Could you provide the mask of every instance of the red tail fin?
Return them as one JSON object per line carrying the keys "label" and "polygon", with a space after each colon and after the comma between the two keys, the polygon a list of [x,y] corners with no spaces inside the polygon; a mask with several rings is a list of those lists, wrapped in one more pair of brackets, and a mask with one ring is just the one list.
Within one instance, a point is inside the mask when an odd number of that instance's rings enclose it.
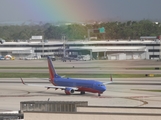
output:
{"label": "red tail fin", "polygon": [[56,78],[57,74],[56,73],[53,65],[50,57],[48,56],[47,58],[48,62],[48,66],[50,78],[50,82],[54,84],[54,79]]}
{"label": "red tail fin", "polygon": [[48,58],[48,66],[49,70],[50,78],[51,79],[55,78],[55,73],[56,75],[55,70],[52,63],[51,59],[48,55],[47,60]]}

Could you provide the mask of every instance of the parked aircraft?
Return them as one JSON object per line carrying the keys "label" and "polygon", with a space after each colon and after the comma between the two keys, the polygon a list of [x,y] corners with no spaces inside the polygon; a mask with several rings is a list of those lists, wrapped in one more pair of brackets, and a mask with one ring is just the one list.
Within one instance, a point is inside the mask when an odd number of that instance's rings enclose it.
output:
{"label": "parked aircraft", "polygon": [[15,57],[10,55],[6,55],[5,58],[7,60],[15,60]]}
{"label": "parked aircraft", "polygon": [[78,58],[70,57],[63,57],[60,59],[64,62],[68,61],[69,59],[70,63],[73,59],[74,60],[78,61],[79,59]]}
{"label": "parked aircraft", "polygon": [[[59,89],[60,89],[64,90],[67,95],[73,94],[75,91],[79,91],[81,95],[82,94],[85,94],[85,92],[99,93],[98,94],[99,97],[106,89],[106,86],[104,85],[111,83],[112,83],[112,78],[111,76],[111,81],[103,83],[103,82],[92,80],[77,79],[73,78],[66,78],[59,76],[56,72],[52,63],[52,61],[50,57],[47,57],[48,63],[48,67],[50,76],[50,80],[49,81],[53,84],[50,86],[44,86],[44,85],[42,86],[48,89],[52,88],[56,90]],[[23,81],[22,77],[21,80],[24,85],[33,86],[41,86],[43,85],[31,84],[27,84]]]}

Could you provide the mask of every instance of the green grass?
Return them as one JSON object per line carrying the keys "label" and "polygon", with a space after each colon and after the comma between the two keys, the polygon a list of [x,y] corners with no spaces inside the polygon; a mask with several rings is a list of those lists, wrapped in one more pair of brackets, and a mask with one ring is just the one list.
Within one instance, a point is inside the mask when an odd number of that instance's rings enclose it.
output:
{"label": "green grass", "polygon": [[[33,77],[40,78],[49,78],[49,74],[47,73],[0,73],[0,78],[21,78],[19,77],[28,78],[35,78]],[[58,75],[68,77],[75,78],[109,78],[110,76],[110,74],[67,74],[63,73],[65,74],[60,74]],[[143,74],[112,74],[112,77],[115,78],[140,78],[147,77]],[[161,74],[156,74],[158,75],[154,75],[154,77],[161,77]]]}
{"label": "green grass", "polygon": [[161,92],[161,90],[148,90],[144,89],[146,90],[142,89],[131,89],[133,90],[142,91],[155,92]]}
{"label": "green grass", "polygon": [[[48,69],[48,67],[0,67],[0,69]],[[90,69],[101,68],[99,67],[76,67],[70,66],[72,67],[55,67],[55,69]],[[156,70],[155,67],[151,68],[152,67],[149,67],[145,68],[126,68],[128,69],[141,70]],[[161,70],[161,68],[158,69]]]}
{"label": "green grass", "polygon": [[33,77],[40,78],[49,78],[49,74],[45,73],[0,73],[0,78],[21,78],[19,77],[26,78],[35,78]]}
{"label": "green grass", "polygon": [[[0,69],[48,69],[48,67],[0,67]],[[100,67],[55,67],[55,69],[93,69],[98,68]]]}
{"label": "green grass", "polygon": [[[156,70],[155,67],[151,68],[147,68],[149,67],[145,68],[126,68],[128,69],[141,70]],[[161,68],[158,69],[161,70]]]}

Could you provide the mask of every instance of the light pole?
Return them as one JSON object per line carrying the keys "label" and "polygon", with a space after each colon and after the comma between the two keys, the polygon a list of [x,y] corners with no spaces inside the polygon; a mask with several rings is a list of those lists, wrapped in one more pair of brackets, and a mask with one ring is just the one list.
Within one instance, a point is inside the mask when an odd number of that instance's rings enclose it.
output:
{"label": "light pole", "polygon": [[65,46],[65,41],[66,43],[65,39],[65,35],[62,36],[63,42],[63,57],[65,57],[65,51],[66,53]]}
{"label": "light pole", "polygon": [[160,61],[161,59],[161,35],[159,36],[160,46]]}
{"label": "light pole", "polygon": [[88,29],[88,39],[90,42],[90,35],[91,29]]}
{"label": "light pole", "polygon": [[44,56],[44,43],[45,45],[44,41],[44,37],[42,35],[42,48],[43,58]]}

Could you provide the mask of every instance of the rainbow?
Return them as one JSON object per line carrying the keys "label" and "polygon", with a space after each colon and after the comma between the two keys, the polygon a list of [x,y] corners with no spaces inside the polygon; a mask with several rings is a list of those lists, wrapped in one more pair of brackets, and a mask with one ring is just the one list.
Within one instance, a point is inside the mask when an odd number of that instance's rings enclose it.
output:
{"label": "rainbow", "polygon": [[16,2],[14,2],[15,9],[18,9],[19,12],[18,13],[20,18],[22,18],[22,17],[29,20],[46,21],[75,21],[88,20],[93,17],[93,11],[89,5],[90,4],[88,0],[20,0]]}

